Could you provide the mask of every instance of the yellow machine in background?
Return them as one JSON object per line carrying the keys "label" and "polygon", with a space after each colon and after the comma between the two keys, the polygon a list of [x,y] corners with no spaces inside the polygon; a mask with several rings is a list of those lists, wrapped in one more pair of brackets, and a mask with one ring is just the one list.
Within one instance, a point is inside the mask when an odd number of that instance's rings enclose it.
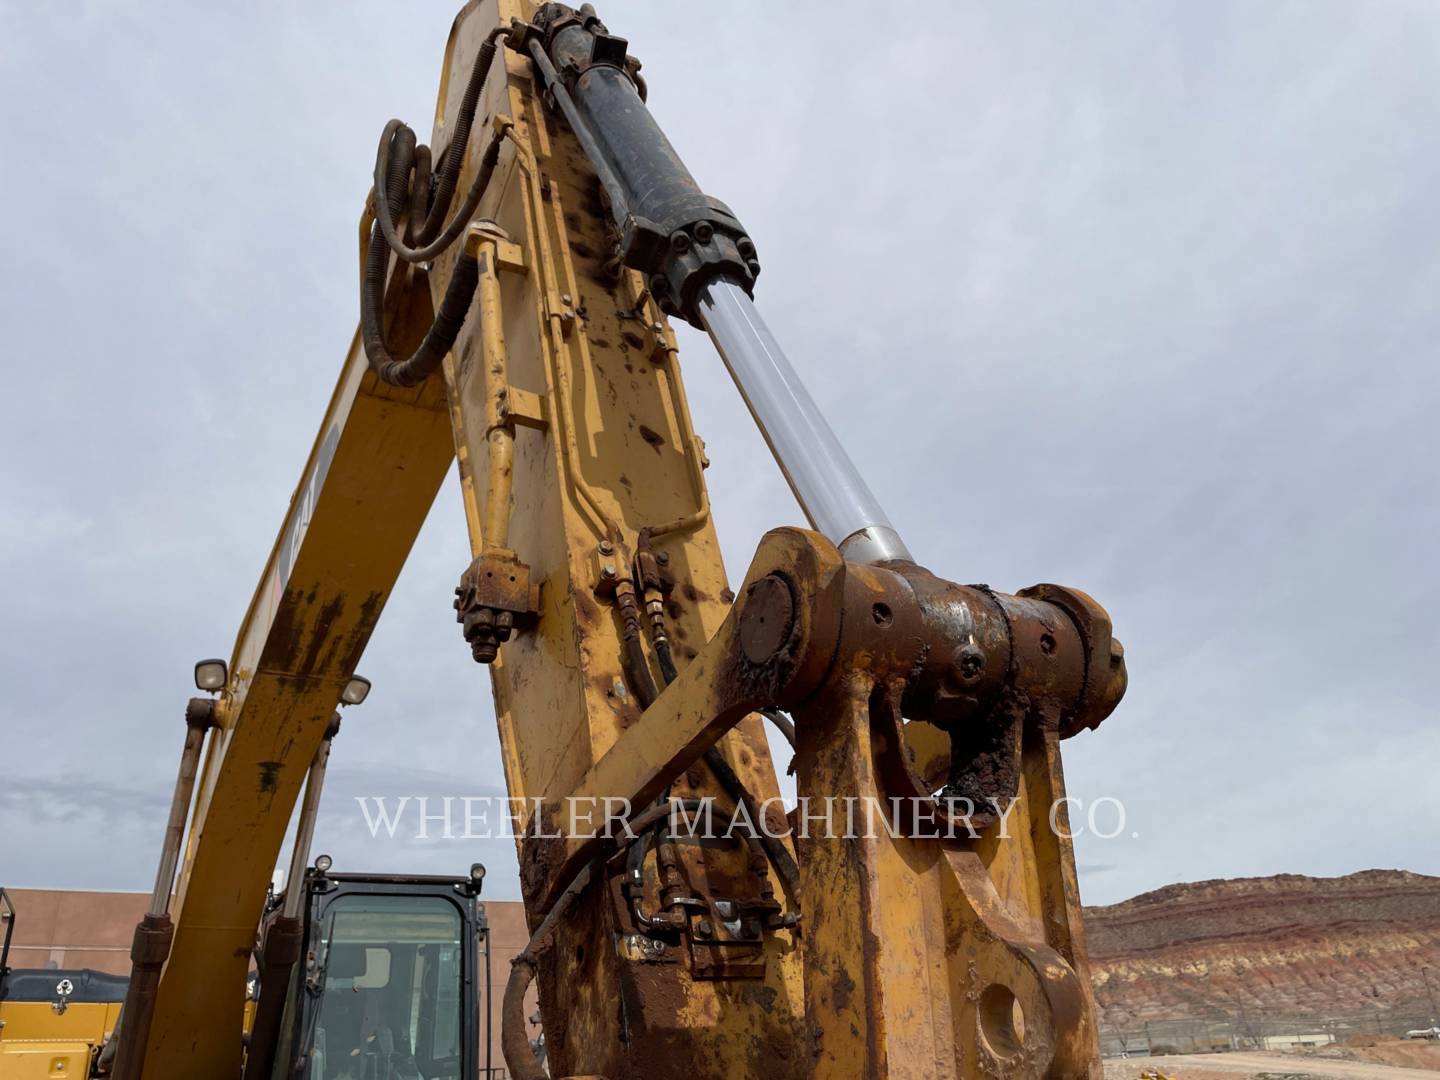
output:
{"label": "yellow machine in background", "polygon": [[[531,944],[517,959],[505,997],[504,1055],[513,1078],[543,1077],[525,1036],[524,995],[537,979],[551,1076],[627,1078],[1100,1077],[1058,742],[1103,721],[1125,692],[1124,656],[1102,608],[1080,591],[1042,584],[1013,595],[949,582],[918,565],[756,310],[757,245],[727,206],[702,192],[647,111],[639,63],[588,6],[473,0],[457,17],[446,52],[430,150],[397,120],[384,128],[361,232],[361,325],[229,663],[214,662],[199,681],[219,697],[195,701],[152,911],[138,930],[114,1073],[123,1077],[338,1077],[341,1056],[298,1017],[325,989],[324,932],[289,910],[266,912],[266,888],[306,775],[312,777],[291,864],[303,869],[336,702],[362,692],[353,674],[402,564],[452,463],[457,463],[474,558],[456,588],[455,613],[476,660],[491,665],[507,788],[525,807],[518,849]],[[709,332],[811,525],[769,532],[738,585],[723,569],[704,478],[707,456],[687,407],[672,317]],[[765,734],[767,716],[791,738],[802,807],[786,818]],[[396,1029],[380,1075],[412,1077],[422,1035]],[[242,1044],[245,985],[263,919],[255,1032]],[[751,822],[698,841],[679,818]],[[468,1077],[460,1061],[426,1073]],[[855,813],[881,807],[884,828]]]}
{"label": "yellow machine in background", "polygon": [[0,1077],[4,1080],[52,1080],[56,1078],[81,1078],[91,1075],[105,1042],[115,1030],[125,990],[125,979],[87,970],[53,969],[26,971],[11,969],[9,959],[18,914],[5,889],[0,888],[0,1025]]}

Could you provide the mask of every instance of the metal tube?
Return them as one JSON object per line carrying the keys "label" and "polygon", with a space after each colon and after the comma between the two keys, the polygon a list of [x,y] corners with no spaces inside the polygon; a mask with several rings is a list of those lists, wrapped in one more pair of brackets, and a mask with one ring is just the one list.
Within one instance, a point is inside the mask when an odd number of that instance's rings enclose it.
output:
{"label": "metal tube", "polygon": [[156,916],[168,914],[186,824],[206,728],[196,723],[189,723],[187,717],[187,730],[169,815],[149,913]]}
{"label": "metal tube", "polygon": [[486,400],[485,411],[489,449],[488,475],[482,532],[483,543],[488,547],[508,548],[511,507],[515,434],[514,422],[508,418],[508,394],[510,390],[507,349],[503,329],[503,315],[499,274],[499,237],[488,231],[482,241],[483,253],[478,289],[481,345]]}
{"label": "metal tube", "polygon": [[619,222],[623,223],[628,212],[629,203],[625,189],[621,184],[596,138],[584,121],[540,41],[531,41],[529,48],[530,54],[540,69],[548,88],[592,165],[612,204],[612,210]]}
{"label": "metal tube", "polygon": [[282,916],[289,919],[298,919],[304,892],[303,880],[311,849],[327,765],[333,737],[328,733],[317,749],[308,772],[290,864],[287,872]]}
{"label": "metal tube", "polygon": [[811,526],[835,543],[849,560],[869,563],[896,560],[914,561],[905,545],[801,381],[745,291],[724,279],[709,283],[699,294],[700,316]]}

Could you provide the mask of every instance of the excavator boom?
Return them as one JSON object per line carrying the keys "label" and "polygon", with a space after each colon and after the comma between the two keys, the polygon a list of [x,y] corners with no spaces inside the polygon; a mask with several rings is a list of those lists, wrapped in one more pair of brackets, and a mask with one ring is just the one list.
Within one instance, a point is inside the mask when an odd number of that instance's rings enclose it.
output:
{"label": "excavator boom", "polygon": [[[244,983],[287,823],[360,657],[437,490],[455,461],[474,560],[460,572],[453,614],[475,659],[490,665],[506,786],[524,814],[516,840],[531,941],[515,962],[504,1008],[507,1068],[520,1080],[545,1076],[525,1038],[525,996],[536,982],[553,1077],[1100,1077],[1058,742],[1101,723],[1125,691],[1124,657],[1103,609],[1081,591],[1042,584],[1012,595],[950,582],[918,564],[759,313],[759,249],[731,209],[698,186],[649,112],[639,63],[590,6],[471,0],[456,19],[446,49],[430,148],[399,120],[385,126],[361,227],[361,326],[213,704],[193,707],[208,738],[172,900],[163,859],[154,909],[136,940],[136,989],[122,1025],[120,1076],[239,1077]],[[769,532],[737,587],[723,568],[705,480],[708,452],[692,425],[671,318],[708,331],[811,525]],[[800,807],[786,813],[764,728],[773,721],[793,741]],[[301,924],[279,924],[260,981],[287,980]],[[321,1076],[303,1044],[276,1058],[273,1075]],[[270,1074],[271,1019],[246,1075]],[[305,823],[292,865],[304,867]]]}

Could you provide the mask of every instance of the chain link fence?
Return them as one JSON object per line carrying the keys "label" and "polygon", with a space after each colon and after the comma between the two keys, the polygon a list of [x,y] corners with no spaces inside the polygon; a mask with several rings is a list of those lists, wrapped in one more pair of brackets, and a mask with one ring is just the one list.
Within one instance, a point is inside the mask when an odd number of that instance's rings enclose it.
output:
{"label": "chain link fence", "polygon": [[1247,1012],[1207,1018],[1154,1020],[1128,1025],[1100,1025],[1101,1052],[1106,1057],[1155,1055],[1175,1053],[1205,1053],[1238,1050],[1275,1050],[1343,1044],[1359,1036],[1404,1038],[1408,1032],[1433,1028],[1438,1021],[1428,1012],[1378,1009],[1346,1015],[1279,1017]]}

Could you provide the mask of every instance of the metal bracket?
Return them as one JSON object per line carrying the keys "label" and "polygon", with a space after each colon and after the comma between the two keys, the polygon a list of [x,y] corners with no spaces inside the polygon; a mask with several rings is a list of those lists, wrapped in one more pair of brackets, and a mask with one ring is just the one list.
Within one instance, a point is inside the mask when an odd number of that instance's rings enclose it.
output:
{"label": "metal bracket", "polygon": [[476,662],[489,664],[495,659],[500,644],[508,640],[516,627],[526,625],[539,615],[539,585],[531,582],[530,568],[509,549],[491,548],[482,552],[465,571],[455,592],[454,607]]}
{"label": "metal bracket", "polygon": [[497,391],[497,418],[502,426],[525,427],[543,431],[550,425],[544,399],[539,393],[509,384]]}

